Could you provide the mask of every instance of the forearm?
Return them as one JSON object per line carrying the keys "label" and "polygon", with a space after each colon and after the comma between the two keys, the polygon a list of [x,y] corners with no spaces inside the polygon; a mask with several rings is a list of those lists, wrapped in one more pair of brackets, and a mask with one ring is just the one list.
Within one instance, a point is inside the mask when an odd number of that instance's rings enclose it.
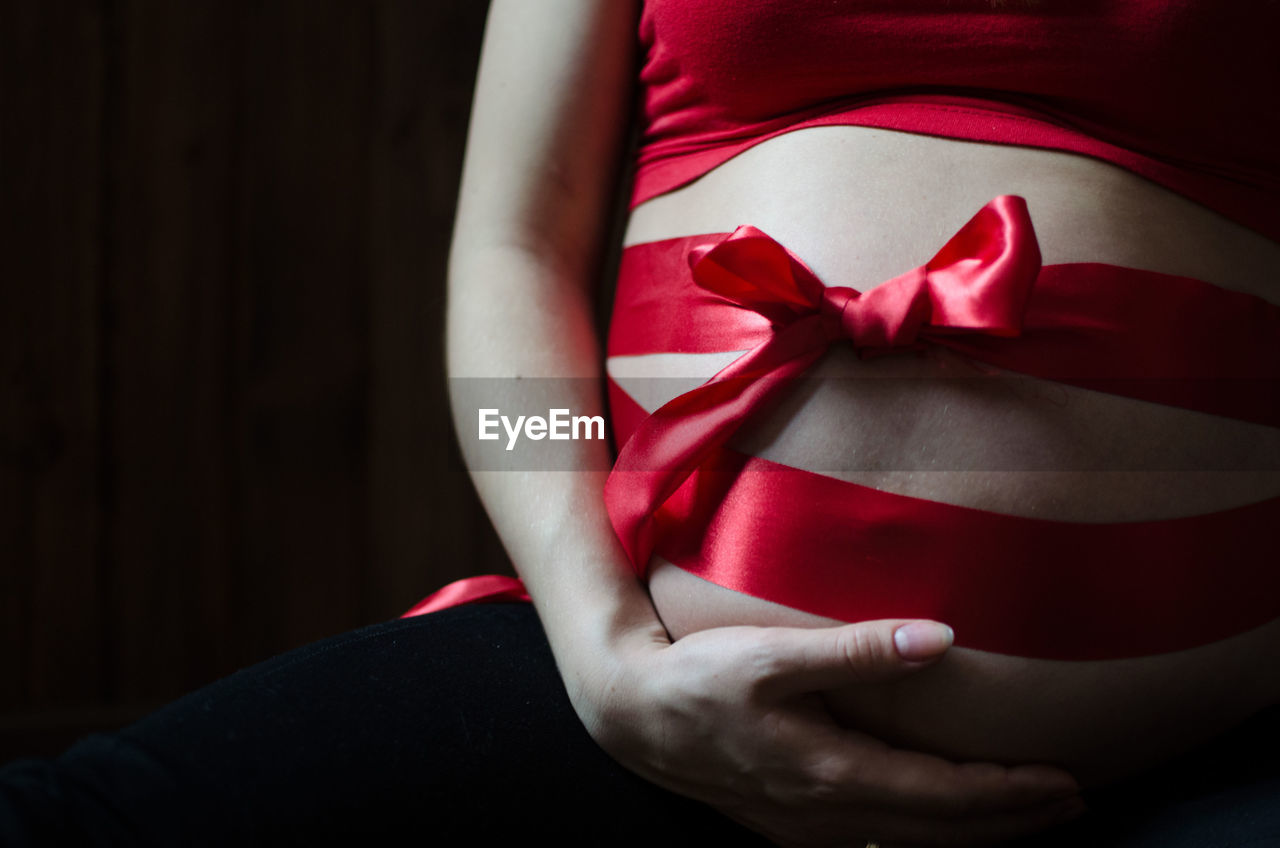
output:
{"label": "forearm", "polygon": [[[611,674],[616,657],[630,645],[666,641],[666,634],[645,591],[628,568],[599,503],[604,474],[600,472],[478,472],[474,477],[482,498],[493,515],[503,515],[495,523],[535,604],[569,693],[585,722],[590,720],[592,706],[580,702],[583,691],[601,692],[607,687],[599,675]],[[536,508],[519,508],[519,503],[536,504]],[[537,491],[541,502],[529,496]]]}
{"label": "forearm", "polygon": [[[569,452],[556,454],[555,469],[471,470],[472,478],[501,539],[535,603],[575,704],[588,676],[608,672],[609,657],[631,641],[665,641],[666,635],[645,591],[630,568],[609,523],[601,495],[609,463],[607,443],[594,438],[559,443]],[[447,351],[457,429],[466,456],[475,448],[474,403],[461,397],[483,391],[482,405],[502,408],[535,385],[555,394],[553,404],[587,416],[603,415],[600,351],[594,327],[594,310],[581,277],[590,273],[534,246],[502,244],[470,245],[456,245],[450,273],[450,299],[447,321]]]}

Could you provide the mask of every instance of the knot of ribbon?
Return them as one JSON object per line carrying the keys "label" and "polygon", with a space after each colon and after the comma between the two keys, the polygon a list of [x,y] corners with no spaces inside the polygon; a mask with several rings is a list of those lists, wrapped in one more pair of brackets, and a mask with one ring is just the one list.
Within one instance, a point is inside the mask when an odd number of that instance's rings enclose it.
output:
{"label": "knot of ribbon", "polygon": [[748,417],[773,401],[835,342],[848,339],[861,356],[870,357],[941,341],[949,334],[978,332],[1007,337],[1019,335],[1029,295],[1040,269],[1040,253],[1024,199],[1001,195],[988,203],[954,235],[928,263],[863,292],[847,287],[829,287],[783,246],[756,228],[744,226],[715,243],[700,246],[689,253],[694,283],[720,297],[764,316],[772,324],[772,335],[697,388],[670,401],[644,420],[621,451],[605,487],[605,501],[614,527],[634,568],[643,575],[653,550],[653,515],[695,470],[728,441]]}
{"label": "knot of ribbon", "polygon": [[828,343],[848,339],[862,352],[892,348],[914,347],[920,330],[929,318],[929,302],[925,276],[917,270],[912,274],[892,281],[901,296],[893,303],[872,303],[871,292],[864,296],[855,289],[839,286],[826,288],[822,293],[818,311],[821,316],[824,340]]}

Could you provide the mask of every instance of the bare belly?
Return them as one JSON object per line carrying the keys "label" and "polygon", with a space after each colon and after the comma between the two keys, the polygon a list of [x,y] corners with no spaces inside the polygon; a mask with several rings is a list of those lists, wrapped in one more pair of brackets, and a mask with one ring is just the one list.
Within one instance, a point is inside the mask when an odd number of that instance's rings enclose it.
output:
{"label": "bare belly", "polygon": [[[982,204],[1000,193],[1027,197],[1046,264],[1093,261],[1193,277],[1277,302],[1279,246],[1171,193],[1103,163],[1067,154],[967,143],[857,128],[834,127],[784,134],[741,155],[684,189],[651,201],[633,212],[627,243],[728,230],[746,222],[765,230],[805,260],[827,284],[866,289],[924,261]],[[1005,513],[1084,522],[1158,520],[1228,508],[1280,495],[1280,434],[1271,428],[1033,380],[989,386],[917,379],[888,381],[883,392],[850,391],[866,365],[848,352],[832,352],[814,372],[820,379],[740,437],[734,446],[769,459],[900,494]],[[941,664],[902,682],[828,693],[833,709],[848,722],[902,745],[959,758],[1061,763],[1090,783],[1110,780],[1192,746],[1280,698],[1280,621],[1232,638],[1180,653],[1105,662],[1060,662],[955,649]],[[650,595],[673,637],[731,624],[822,626],[832,621],[727,590],[657,560],[651,572]],[[650,409],[682,390],[675,377],[693,386],[713,375],[736,354],[614,357],[608,368],[620,385]],[[946,371],[945,357],[889,364],[914,379]]]}

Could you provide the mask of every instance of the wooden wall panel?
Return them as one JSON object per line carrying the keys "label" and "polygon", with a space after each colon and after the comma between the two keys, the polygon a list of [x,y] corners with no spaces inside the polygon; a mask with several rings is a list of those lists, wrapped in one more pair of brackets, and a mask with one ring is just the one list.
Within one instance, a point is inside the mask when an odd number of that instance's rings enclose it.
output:
{"label": "wooden wall panel", "polygon": [[104,53],[101,15],[95,3],[7,4],[0,26],[0,274],[0,728],[26,725],[34,713],[66,710],[101,698],[107,676],[104,664],[101,552],[100,333]]}
{"label": "wooden wall panel", "polygon": [[369,614],[377,619],[403,611],[404,600],[470,573],[510,571],[457,458],[446,403],[443,354],[444,274],[485,9],[482,3],[426,3],[398,0],[379,5],[375,41],[378,45],[371,208],[371,348],[374,367],[371,388],[371,527],[378,569],[370,581]]}
{"label": "wooden wall panel", "polygon": [[230,5],[119,2],[109,23],[110,108],[107,118],[105,354],[108,358],[104,387],[105,449],[109,452],[106,580],[110,628],[104,635],[113,667],[109,698],[122,703],[151,703],[206,681],[212,671],[230,667],[233,646],[214,635],[228,632],[233,624],[226,569],[233,556],[230,406],[235,394],[228,361],[234,265],[228,251],[236,85],[234,7]]}
{"label": "wooden wall panel", "polygon": [[366,471],[368,357],[368,188],[371,85],[371,5],[352,2],[297,2],[247,5],[243,22],[243,106],[238,140],[236,249],[238,311],[235,369],[243,397],[237,424],[242,447],[236,462],[242,519],[239,559],[241,630],[260,655],[358,625],[362,600],[361,574],[367,566]]}
{"label": "wooden wall panel", "polygon": [[441,368],[442,279],[485,4],[474,0],[422,3],[411,0],[199,0],[179,5],[132,0],[53,3],[7,4],[0,30],[0,169],[4,206],[0,323],[4,400],[0,413],[0,756],[55,750],[83,731],[111,726],[231,670],[306,641],[394,615],[445,580],[502,567],[501,551],[452,453]]}

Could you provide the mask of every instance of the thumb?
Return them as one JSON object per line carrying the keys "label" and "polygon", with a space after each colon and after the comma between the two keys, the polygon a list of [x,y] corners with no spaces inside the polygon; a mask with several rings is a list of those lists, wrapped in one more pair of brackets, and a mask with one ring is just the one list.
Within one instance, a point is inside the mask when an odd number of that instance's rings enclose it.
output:
{"label": "thumb", "polygon": [[774,663],[768,678],[790,694],[828,689],[896,678],[920,669],[941,657],[952,646],[953,632],[947,625],[928,620],[886,619],[818,629],[774,628]]}

